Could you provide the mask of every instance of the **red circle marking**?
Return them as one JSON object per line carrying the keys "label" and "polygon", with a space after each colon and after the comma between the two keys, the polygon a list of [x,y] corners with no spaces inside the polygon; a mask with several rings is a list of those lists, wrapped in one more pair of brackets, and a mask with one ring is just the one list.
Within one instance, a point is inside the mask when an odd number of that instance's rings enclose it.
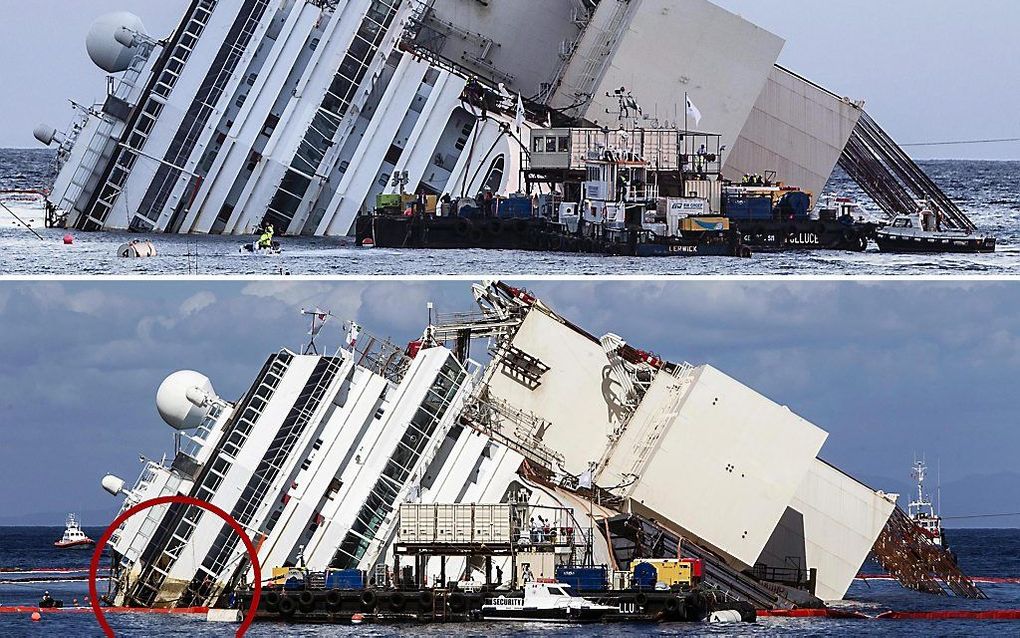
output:
{"label": "red circle marking", "polygon": [[133,515],[155,506],[174,503],[196,506],[211,512],[226,522],[240,537],[245,546],[254,571],[254,594],[248,610],[236,634],[237,638],[243,637],[253,622],[260,600],[262,587],[261,568],[254,545],[240,524],[229,514],[220,508],[207,502],[188,496],[177,495],[156,498],[137,504],[121,514],[106,530],[96,545],[91,561],[89,573],[89,589],[91,606],[105,635],[111,638],[115,636],[102,611],[99,601],[97,585],[97,575],[102,552],[114,532]]}

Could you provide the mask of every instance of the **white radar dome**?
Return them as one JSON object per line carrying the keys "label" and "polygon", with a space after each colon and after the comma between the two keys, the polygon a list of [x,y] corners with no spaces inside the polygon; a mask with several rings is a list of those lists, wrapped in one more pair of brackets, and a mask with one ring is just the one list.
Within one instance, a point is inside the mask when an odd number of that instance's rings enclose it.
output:
{"label": "white radar dome", "polygon": [[138,15],[122,11],[104,15],[97,19],[90,28],[86,41],[87,52],[94,63],[101,69],[109,73],[119,73],[127,69],[136,55],[141,51],[141,45],[125,46],[125,42],[132,43],[133,38],[126,37],[124,31],[146,34],[144,25]]}
{"label": "white radar dome", "polygon": [[124,490],[125,481],[122,479],[112,474],[104,476],[101,483],[104,490],[114,496],[118,495]]}
{"label": "white radar dome", "polygon": [[33,133],[35,138],[44,145],[49,146],[57,139],[59,135],[56,129],[46,124],[41,124],[35,128]]}
{"label": "white radar dome", "polygon": [[166,378],[159,387],[156,398],[157,409],[162,419],[175,430],[189,430],[198,427],[210,410],[211,402],[217,398],[209,377],[194,371],[179,371]]}

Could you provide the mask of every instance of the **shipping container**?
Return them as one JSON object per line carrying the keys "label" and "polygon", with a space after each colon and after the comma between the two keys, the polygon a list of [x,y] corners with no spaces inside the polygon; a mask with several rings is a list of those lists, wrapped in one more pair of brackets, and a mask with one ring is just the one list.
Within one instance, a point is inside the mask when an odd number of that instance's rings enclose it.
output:
{"label": "shipping container", "polygon": [[604,591],[608,590],[608,570],[606,565],[583,567],[565,565],[556,567],[556,579],[560,582],[570,585],[576,591],[585,592]]}
{"label": "shipping container", "polygon": [[[693,564],[690,560],[668,559],[640,559],[635,570],[635,580],[639,580],[638,569],[641,565],[649,565],[655,570],[655,583],[663,583],[669,587],[676,585],[692,586],[693,580]],[[641,568],[642,573],[641,580],[641,587],[646,587],[649,571],[645,568]]]}
{"label": "shipping container", "polygon": [[500,218],[509,219],[525,219],[533,217],[532,206],[532,199],[525,197],[509,197],[511,198],[497,200],[497,214]]}
{"label": "shipping container", "polygon": [[343,569],[341,570],[329,570],[326,575],[325,584],[326,589],[363,589],[365,585],[366,573],[356,569]]}
{"label": "shipping container", "polygon": [[725,231],[730,229],[729,218],[723,217],[689,217],[680,220],[680,229],[684,232],[698,232]]}
{"label": "shipping container", "polygon": [[771,199],[766,197],[731,197],[725,199],[723,205],[723,211],[725,215],[731,219],[760,221],[761,220],[771,220],[773,216],[773,209]]}
{"label": "shipping container", "polygon": [[632,583],[634,588],[641,589],[654,589],[657,581],[657,569],[652,565],[645,562],[639,562],[634,565]]}
{"label": "shipping container", "polygon": [[474,508],[471,506],[455,506],[454,513],[454,542],[461,544],[471,543],[473,538],[474,518],[473,520]]}

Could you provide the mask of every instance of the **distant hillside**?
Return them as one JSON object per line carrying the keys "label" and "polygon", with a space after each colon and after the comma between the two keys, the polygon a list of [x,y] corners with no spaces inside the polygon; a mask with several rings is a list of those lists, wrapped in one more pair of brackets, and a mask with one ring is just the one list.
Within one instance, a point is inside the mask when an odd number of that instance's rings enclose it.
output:
{"label": "distant hillside", "polygon": [[[0,526],[6,527],[21,526],[37,526],[62,527],[65,523],[68,512],[64,511],[58,512],[54,511],[25,514],[12,514],[0,515]],[[119,510],[119,505],[114,505],[107,509],[100,509],[84,510],[75,512],[84,527],[94,528],[99,527],[105,527],[114,520]]]}
{"label": "distant hillside", "polygon": [[[1012,472],[989,474],[976,474],[956,480],[944,482],[941,489],[942,514],[945,518],[944,525],[948,528],[1020,528],[1020,473]],[[868,476],[861,479],[873,488],[900,493],[899,505],[905,509],[916,487],[912,482],[886,477]],[[934,503],[936,500],[936,485],[932,475],[926,486]],[[1011,513],[1013,516],[975,518],[960,519],[955,517]]]}

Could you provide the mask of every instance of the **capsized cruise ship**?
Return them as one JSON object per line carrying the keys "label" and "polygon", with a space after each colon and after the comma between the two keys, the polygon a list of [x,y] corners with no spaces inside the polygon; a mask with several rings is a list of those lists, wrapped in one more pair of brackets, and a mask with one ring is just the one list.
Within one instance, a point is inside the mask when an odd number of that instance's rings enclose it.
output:
{"label": "capsized cruise ship", "polygon": [[[349,236],[358,213],[370,212],[381,194],[472,196],[486,188],[499,195],[520,192],[534,132],[554,126],[615,127],[625,118],[629,127],[696,129],[721,135],[722,177],[739,182],[743,175],[775,172],[775,179],[819,196],[837,161],[889,215],[915,213],[916,202],[925,199],[949,227],[973,231],[973,224],[864,111],[863,103],[835,94],[776,64],[785,41],[705,0],[187,0],[179,26],[168,36],[149,35],[139,17],[124,11],[100,17],[86,37],[90,58],[109,75],[107,97],[99,104],[75,105],[74,121],[66,133],[44,124],[35,131],[40,142],[56,148],[59,172],[48,198],[52,219],[81,230],[128,229],[143,232],[246,234],[271,223],[279,234]],[[619,96],[626,94],[629,113],[619,113]]]}
{"label": "capsized cruise ship", "polygon": [[[409,505],[512,507],[514,539],[535,533],[535,519],[570,532],[554,556],[528,560],[537,577],[550,577],[555,561],[620,566],[623,529],[641,524],[672,543],[673,559],[681,543],[750,583],[742,573],[802,586],[824,601],[841,599],[894,511],[896,496],[877,492],[819,458],[827,432],[713,367],[666,361],[612,334],[594,337],[527,292],[497,281],[473,286],[477,310],[433,317],[420,338],[403,348],[374,337],[356,324],[345,324],[346,345],[330,355],[300,354],[286,350],[270,355],[242,397],[232,402],[217,396],[210,379],[195,371],[174,372],[160,387],[155,401],[161,418],[177,432],[179,453],[171,460],[147,461],[133,486],[110,474],[102,482],[107,492],[124,497],[124,508],[155,497],[181,494],[201,499],[230,513],[250,535],[263,568],[303,566],[311,570],[360,569],[386,584],[397,544],[418,538],[417,524],[401,517]],[[254,574],[239,537],[218,517],[193,506],[161,505],[129,518],[112,536],[111,602],[139,606],[189,606],[213,604],[252,581]],[[465,557],[426,561],[429,583],[445,575],[469,580],[492,567]],[[521,556],[497,558],[496,569],[509,575],[522,567]],[[472,344],[485,343],[485,364],[471,359]],[[889,553],[901,541],[889,539]]]}

